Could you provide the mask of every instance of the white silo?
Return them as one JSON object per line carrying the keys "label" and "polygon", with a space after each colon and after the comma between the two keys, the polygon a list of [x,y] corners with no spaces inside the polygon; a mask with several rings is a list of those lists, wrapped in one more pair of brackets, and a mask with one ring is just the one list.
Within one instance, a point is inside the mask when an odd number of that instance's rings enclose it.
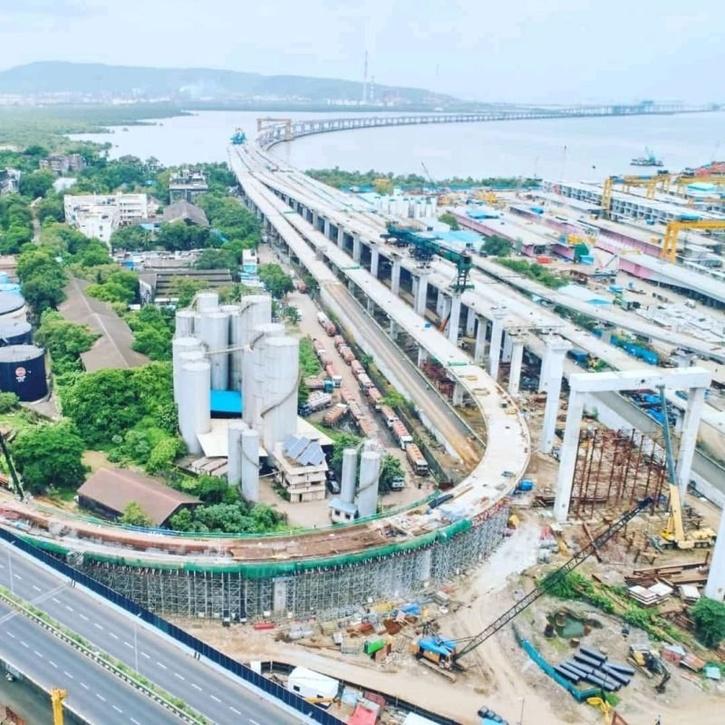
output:
{"label": "white silo", "polygon": [[253,332],[248,345],[243,351],[242,362],[242,391],[244,414],[244,421],[252,427],[258,424],[261,401],[263,397],[266,378],[266,363],[263,350],[265,341],[270,338],[283,336],[285,332],[284,325],[277,323],[266,323],[257,326]]}
{"label": "white silo", "polygon": [[196,310],[200,313],[216,310],[219,305],[219,293],[212,291],[204,291],[196,294],[195,298]]}
{"label": "white silo", "polygon": [[259,436],[258,432],[252,429],[247,429],[243,431],[241,438],[242,457],[241,466],[241,492],[243,497],[249,501],[255,502],[259,501]]}
{"label": "white silo", "polygon": [[186,308],[186,309],[177,310],[175,314],[175,332],[174,336],[177,338],[190,337],[194,336],[195,328],[195,322],[197,318],[197,314],[194,310]]}
{"label": "white silo", "polygon": [[353,448],[346,448],[343,452],[342,462],[340,499],[347,503],[354,503],[357,474],[357,451]]}
{"label": "white silo", "polygon": [[241,311],[240,305],[234,304],[232,305],[221,305],[220,310],[228,315],[229,324],[228,338],[230,350],[228,363],[229,365],[229,389],[241,392],[242,364],[241,333],[240,327]]}
{"label": "white silo", "polygon": [[211,370],[209,362],[202,360],[183,363],[181,368],[178,411],[180,433],[190,453],[197,455],[202,452],[201,446],[198,439],[198,434],[210,431],[210,378]]}
{"label": "white silo", "polygon": [[263,444],[266,450],[273,451],[276,444],[285,440],[288,436],[296,433],[297,421],[297,404],[299,365],[299,339],[287,336],[285,337],[264,338],[263,351],[266,359],[265,372],[265,383],[262,389],[263,401],[258,414],[260,419]]}
{"label": "white silo", "polygon": [[201,351],[202,347],[200,340],[197,338],[189,336],[190,337],[177,337],[172,340],[172,359],[173,381],[173,388],[174,400],[178,402],[178,397],[179,379],[182,362],[182,353]]}
{"label": "white silo", "polygon": [[227,313],[217,310],[202,312],[199,321],[199,337],[204,344],[211,363],[211,389],[222,390],[228,389],[229,371],[229,318]]}
{"label": "white silo", "polygon": [[239,339],[242,346],[248,345],[253,338],[256,330],[259,325],[271,323],[272,305],[272,300],[270,295],[247,295],[242,298],[240,315],[238,323],[239,327]]}
{"label": "white silo", "polygon": [[239,420],[233,420],[229,422],[228,431],[228,457],[227,480],[230,485],[238,485],[241,483],[242,463],[242,434],[247,428],[243,421]]}
{"label": "white silo", "polygon": [[381,466],[381,453],[377,450],[368,449],[363,451],[361,456],[359,482],[357,499],[356,501],[358,508],[359,516],[364,517],[374,515],[377,510],[378,491]]}

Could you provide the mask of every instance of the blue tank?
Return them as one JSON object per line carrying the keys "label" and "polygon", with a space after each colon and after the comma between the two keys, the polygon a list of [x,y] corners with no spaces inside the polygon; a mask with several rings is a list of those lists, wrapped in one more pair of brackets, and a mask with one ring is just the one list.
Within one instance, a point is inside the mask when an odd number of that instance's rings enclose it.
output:
{"label": "blue tank", "polygon": [[18,320],[0,323],[0,347],[11,345],[25,345],[32,343],[32,328],[30,323]]}
{"label": "blue tank", "polygon": [[36,346],[23,344],[0,347],[0,392],[14,392],[22,402],[35,401],[45,397],[48,391],[44,359],[45,353],[44,349]]}

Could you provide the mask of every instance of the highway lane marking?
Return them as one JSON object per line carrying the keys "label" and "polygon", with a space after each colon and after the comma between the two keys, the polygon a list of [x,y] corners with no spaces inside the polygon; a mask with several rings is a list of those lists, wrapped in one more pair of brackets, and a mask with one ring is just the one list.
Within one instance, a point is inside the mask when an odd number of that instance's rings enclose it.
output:
{"label": "highway lane marking", "polygon": [[122,710],[118,707],[116,705],[112,705],[113,709],[120,713],[123,713],[123,710]]}
{"label": "highway lane marking", "polygon": [[123,644],[128,647],[128,648],[133,649],[133,645],[130,643],[126,641],[124,641]]}
{"label": "highway lane marking", "polygon": [[32,588],[35,590],[39,592],[43,591],[41,589],[41,588],[34,584],[33,583]]}
{"label": "highway lane marking", "polygon": [[55,597],[51,597],[52,601],[58,604],[62,603]]}
{"label": "highway lane marking", "polygon": [[96,697],[101,700],[101,701],[106,702],[106,698],[99,693],[96,693]]}
{"label": "highway lane marking", "polygon": [[202,688],[198,685],[195,683],[191,683],[191,686],[195,689],[199,691],[202,691]]}
{"label": "highway lane marking", "polygon": [[8,631],[6,631],[7,636],[8,636],[13,639],[16,639],[15,635]]}
{"label": "highway lane marking", "polygon": [[39,657],[42,658],[43,656],[39,651],[35,650],[33,650],[34,654]]}
{"label": "highway lane marking", "polygon": [[81,614],[78,615],[85,621],[89,621],[89,618],[85,615],[81,613]]}
{"label": "highway lane marking", "polygon": [[248,721],[253,725],[259,725],[259,723],[255,720],[251,718],[248,718]]}
{"label": "highway lane marking", "polygon": [[99,629],[99,630],[103,630],[103,626],[95,622],[93,622],[93,626]]}
{"label": "highway lane marking", "polygon": [[241,715],[241,712],[234,707],[233,706],[229,706],[229,709],[238,715]]}
{"label": "highway lane marking", "polygon": [[27,648],[30,646],[26,643],[27,642],[21,640],[21,645]]}
{"label": "highway lane marking", "polygon": [[14,574],[14,577],[19,580],[22,580],[22,576],[18,574]]}
{"label": "highway lane marking", "polygon": [[140,725],[140,724],[136,719],[132,718],[130,718],[130,722],[134,723],[134,725]]}
{"label": "highway lane marking", "polygon": [[114,632],[109,632],[109,635],[114,638],[114,639],[119,640],[118,634],[117,636]]}
{"label": "highway lane marking", "polygon": [[71,679],[74,679],[73,675],[67,671],[65,670],[63,671],[66,676]]}
{"label": "highway lane marking", "polygon": [[181,675],[179,673],[173,672],[174,676],[181,680],[185,680],[185,678]]}
{"label": "highway lane marking", "polygon": [[86,683],[82,682],[80,682],[80,684],[84,689],[88,690],[90,689],[88,685]]}
{"label": "highway lane marking", "polygon": [[212,699],[219,703],[221,703],[221,700],[217,697],[214,695],[212,694],[210,695],[211,699]]}
{"label": "highway lane marking", "polygon": [[148,659],[150,659],[150,655],[142,651],[139,653],[144,657]]}
{"label": "highway lane marking", "polygon": [[156,664],[160,667],[165,670],[168,669],[167,666],[162,663],[158,661],[157,662]]}
{"label": "highway lane marking", "polygon": [[48,660],[49,664],[53,666],[56,669],[58,669],[58,665],[51,660]]}
{"label": "highway lane marking", "polygon": [[67,610],[71,612],[75,611],[73,609],[73,608],[68,605],[65,605],[66,610]]}

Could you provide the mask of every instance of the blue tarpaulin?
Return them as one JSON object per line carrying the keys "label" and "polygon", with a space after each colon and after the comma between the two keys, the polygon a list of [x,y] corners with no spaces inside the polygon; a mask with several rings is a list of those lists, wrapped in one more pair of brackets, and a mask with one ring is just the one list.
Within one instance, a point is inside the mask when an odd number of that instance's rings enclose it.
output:
{"label": "blue tarpaulin", "polygon": [[210,406],[211,413],[214,413],[229,416],[233,415],[240,416],[243,409],[241,392],[232,390],[219,390],[211,389]]}

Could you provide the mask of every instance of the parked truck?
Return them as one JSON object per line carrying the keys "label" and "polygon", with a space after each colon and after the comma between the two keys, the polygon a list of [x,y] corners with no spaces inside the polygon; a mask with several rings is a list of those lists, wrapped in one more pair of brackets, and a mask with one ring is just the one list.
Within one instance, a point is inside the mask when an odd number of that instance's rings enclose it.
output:
{"label": "parked truck", "polygon": [[310,394],[306,403],[302,406],[301,411],[302,415],[309,415],[330,406],[332,402],[332,395],[319,391],[315,391]]}
{"label": "parked truck", "polygon": [[401,421],[397,420],[392,427],[393,434],[401,449],[405,450],[407,445],[413,442],[413,439],[406,427]]}
{"label": "parked truck", "polygon": [[336,426],[349,411],[348,405],[341,403],[332,407],[323,417],[322,421],[326,426],[331,427]]}
{"label": "parked truck", "polygon": [[406,456],[413,470],[416,475],[427,475],[429,472],[429,467],[427,462],[417,445],[411,442],[406,445],[405,448]]}

